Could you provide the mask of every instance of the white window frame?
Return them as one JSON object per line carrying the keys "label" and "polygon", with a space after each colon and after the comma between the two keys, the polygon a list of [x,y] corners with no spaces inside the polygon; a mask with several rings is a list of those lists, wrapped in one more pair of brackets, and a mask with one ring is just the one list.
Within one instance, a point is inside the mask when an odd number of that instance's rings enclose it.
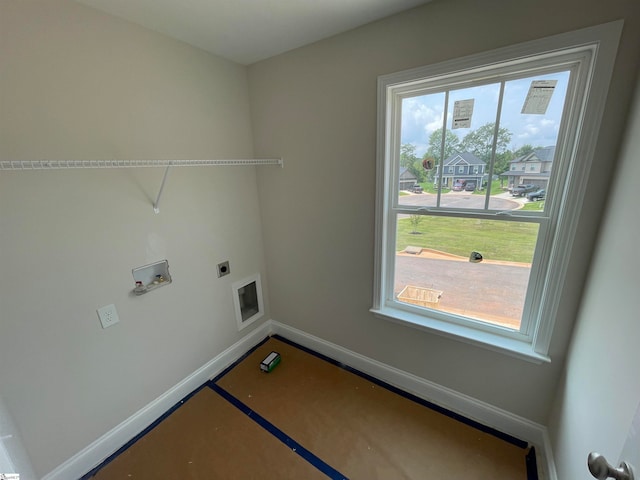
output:
{"label": "white window frame", "polygon": [[[377,316],[406,325],[484,347],[537,363],[550,362],[548,352],[577,225],[578,217],[594,157],[595,147],[623,22],[618,21],[424,67],[378,77],[378,109],[376,231],[373,304],[371,311]],[[396,185],[399,137],[399,98],[413,87],[423,89],[426,81],[440,84],[469,81],[481,74],[507,74],[526,65],[540,66],[565,59],[578,72],[568,89],[563,125],[558,144],[566,146],[556,150],[556,158],[564,158],[547,187],[552,194],[547,197],[543,220],[538,221],[540,231],[532,268],[521,330],[517,332],[481,322],[456,322],[453,315],[415,307],[399,302],[394,298],[393,283],[395,256],[396,215],[399,209],[410,211],[421,207],[399,206]],[[487,219],[499,219],[500,212],[480,211],[476,216]],[[514,220],[523,220],[533,213],[512,213]]]}

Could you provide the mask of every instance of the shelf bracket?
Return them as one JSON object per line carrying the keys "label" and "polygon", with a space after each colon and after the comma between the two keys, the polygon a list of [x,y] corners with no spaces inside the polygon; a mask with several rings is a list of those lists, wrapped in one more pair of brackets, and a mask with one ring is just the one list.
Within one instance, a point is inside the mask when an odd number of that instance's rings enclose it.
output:
{"label": "shelf bracket", "polygon": [[171,166],[172,165],[170,165],[166,167],[165,171],[159,191],[155,202],[153,206],[154,213],[158,214],[159,212],[159,204],[165,185]]}

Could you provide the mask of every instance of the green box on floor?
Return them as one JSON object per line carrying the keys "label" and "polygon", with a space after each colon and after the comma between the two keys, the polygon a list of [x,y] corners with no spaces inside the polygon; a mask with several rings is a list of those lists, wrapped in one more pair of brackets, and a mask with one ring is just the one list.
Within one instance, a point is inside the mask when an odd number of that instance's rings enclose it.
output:
{"label": "green box on floor", "polygon": [[265,372],[270,372],[279,364],[281,360],[281,355],[277,352],[273,351],[261,362],[260,366],[261,370]]}

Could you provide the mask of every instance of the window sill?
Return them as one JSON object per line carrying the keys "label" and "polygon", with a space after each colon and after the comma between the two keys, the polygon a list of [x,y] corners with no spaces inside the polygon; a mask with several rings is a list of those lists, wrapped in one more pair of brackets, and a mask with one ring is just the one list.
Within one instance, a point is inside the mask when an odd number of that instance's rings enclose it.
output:
{"label": "window sill", "polygon": [[550,363],[551,359],[546,355],[535,352],[531,343],[511,338],[504,337],[500,335],[442,321],[402,310],[386,307],[379,309],[370,309],[377,317],[417,329],[433,333],[449,338],[524,360],[535,364]]}

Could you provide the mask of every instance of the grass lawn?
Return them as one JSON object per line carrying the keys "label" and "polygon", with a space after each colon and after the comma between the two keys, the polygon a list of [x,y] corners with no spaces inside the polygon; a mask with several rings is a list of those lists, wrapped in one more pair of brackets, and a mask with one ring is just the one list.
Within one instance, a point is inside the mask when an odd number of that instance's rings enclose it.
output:
{"label": "grass lawn", "polygon": [[414,229],[409,218],[403,218],[398,221],[397,242],[396,249],[401,252],[409,245],[437,250],[466,257],[473,251],[478,251],[487,259],[531,263],[538,233],[538,225],[533,223],[444,217],[421,216],[421,220],[416,229],[417,233],[411,233]]}
{"label": "grass lawn", "polygon": [[[493,180],[491,184],[491,195],[494,195],[502,193],[505,191],[502,186],[500,180]],[[481,190],[477,189],[472,193],[475,194],[484,195],[486,194],[486,190]]]}
{"label": "grass lawn", "polygon": [[544,208],[544,200],[540,200],[540,201],[531,202],[527,202],[523,204],[522,210],[533,211],[542,211]]}

